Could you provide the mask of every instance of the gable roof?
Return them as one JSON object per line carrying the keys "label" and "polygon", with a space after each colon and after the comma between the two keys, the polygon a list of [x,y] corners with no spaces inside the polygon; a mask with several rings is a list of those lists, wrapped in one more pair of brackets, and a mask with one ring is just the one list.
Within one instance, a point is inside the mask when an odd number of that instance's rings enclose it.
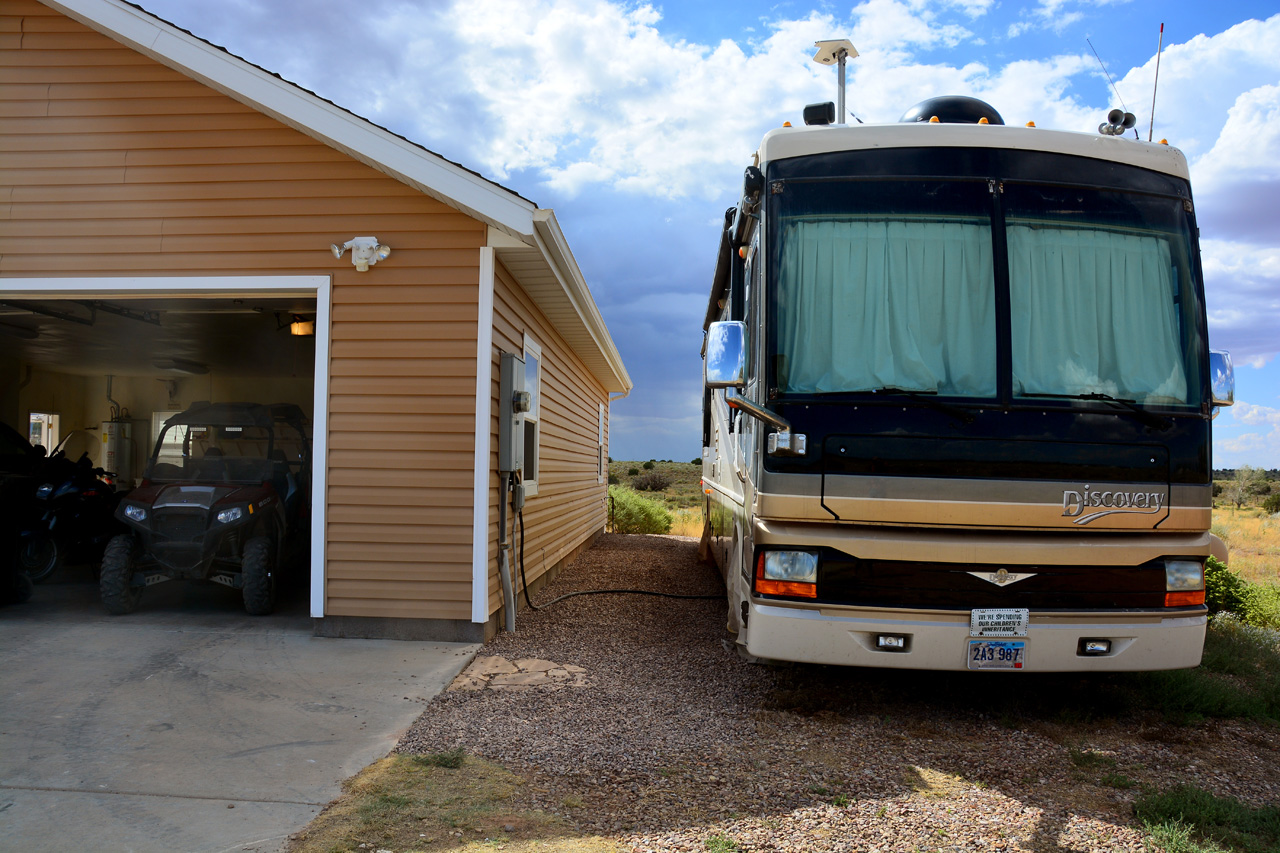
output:
{"label": "gable roof", "polygon": [[628,392],[633,385],[552,210],[542,209],[513,191],[184,30],[125,0],[40,0],[48,6],[133,49],[488,225],[497,255],[548,317],[585,365],[609,392]]}

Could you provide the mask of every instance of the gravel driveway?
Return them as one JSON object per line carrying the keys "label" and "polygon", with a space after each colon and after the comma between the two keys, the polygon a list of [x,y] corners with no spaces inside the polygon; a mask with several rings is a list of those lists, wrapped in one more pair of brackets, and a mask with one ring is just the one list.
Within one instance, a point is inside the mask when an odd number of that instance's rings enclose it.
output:
{"label": "gravel driveway", "polygon": [[[469,680],[434,700],[401,741],[398,752],[429,753],[459,747],[503,764],[526,779],[522,805],[562,815],[586,832],[604,835],[638,851],[700,850],[893,851],[1049,851],[1150,850],[1131,814],[1138,787],[1187,783],[1257,805],[1280,801],[1280,736],[1274,728],[1235,721],[1177,727],[1140,708],[1113,705],[1129,677],[898,672],[809,666],[765,667],[742,662],[726,644],[724,601],[611,595],[575,597],[538,612],[521,610],[515,635],[500,634],[480,654],[553,672],[557,678]],[[696,562],[696,542],[679,537],[605,535],[539,594],[542,600],[580,589],[625,587],[710,595],[723,590],[716,571]]]}

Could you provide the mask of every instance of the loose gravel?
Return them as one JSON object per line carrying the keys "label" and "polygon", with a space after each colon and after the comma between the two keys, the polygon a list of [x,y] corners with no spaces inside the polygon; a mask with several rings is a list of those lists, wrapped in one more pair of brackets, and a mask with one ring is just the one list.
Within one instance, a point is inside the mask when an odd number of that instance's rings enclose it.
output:
{"label": "loose gravel", "polygon": [[[687,600],[624,595],[574,597],[541,611],[521,610],[516,633],[496,636],[481,654],[510,660],[536,659],[584,669],[572,683],[549,683],[518,690],[471,689],[448,691],[431,702],[397,747],[398,752],[429,754],[459,747],[498,762],[527,779],[516,805],[564,817],[583,831],[610,837],[636,851],[1155,851],[1131,817],[1138,787],[1187,783],[1256,805],[1280,801],[1280,736],[1274,728],[1235,721],[1176,728],[1143,711],[1108,709],[1112,677],[908,672],[805,666],[769,667],[742,661],[727,640],[725,600]],[[723,592],[719,574],[696,560],[696,541],[679,537],[604,535],[535,598],[535,602],[576,590],[627,587],[693,595]]]}

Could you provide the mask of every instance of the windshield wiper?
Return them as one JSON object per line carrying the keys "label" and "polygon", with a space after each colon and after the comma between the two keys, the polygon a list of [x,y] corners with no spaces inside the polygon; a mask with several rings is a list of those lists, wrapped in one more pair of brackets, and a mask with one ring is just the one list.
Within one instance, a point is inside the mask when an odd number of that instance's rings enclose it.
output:
{"label": "windshield wiper", "polygon": [[923,403],[930,408],[948,415],[964,424],[969,424],[973,422],[974,416],[960,407],[942,402],[931,397],[937,392],[916,391],[889,387],[872,389],[873,394],[899,395],[906,396]]}
{"label": "windshield wiper", "polygon": [[1091,392],[1080,394],[1067,394],[1037,393],[1025,394],[1026,397],[1098,401],[1114,404],[1122,407],[1130,413],[1138,420],[1146,425],[1161,431],[1169,429],[1173,424],[1170,420],[1148,411],[1137,404],[1135,400],[1115,397],[1101,392]]}

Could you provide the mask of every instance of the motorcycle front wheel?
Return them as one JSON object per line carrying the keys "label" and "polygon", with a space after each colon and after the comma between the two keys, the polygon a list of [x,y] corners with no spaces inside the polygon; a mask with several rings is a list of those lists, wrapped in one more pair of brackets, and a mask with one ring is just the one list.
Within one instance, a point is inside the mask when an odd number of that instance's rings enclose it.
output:
{"label": "motorcycle front wheel", "polygon": [[18,555],[19,570],[25,571],[34,582],[42,582],[58,569],[62,560],[62,552],[56,540],[47,535],[34,535],[24,539],[19,546]]}

